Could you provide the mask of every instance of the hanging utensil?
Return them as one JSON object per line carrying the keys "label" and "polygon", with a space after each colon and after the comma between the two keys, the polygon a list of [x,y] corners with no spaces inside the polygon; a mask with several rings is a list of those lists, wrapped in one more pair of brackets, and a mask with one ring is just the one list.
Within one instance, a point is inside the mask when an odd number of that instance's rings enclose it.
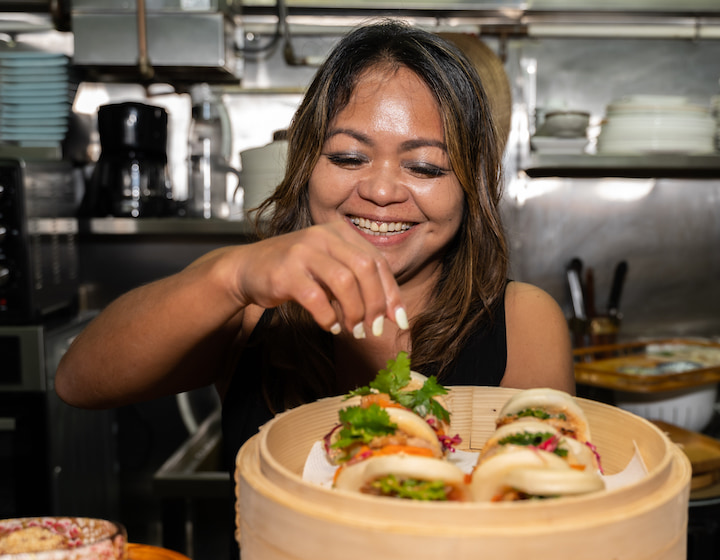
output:
{"label": "hanging utensil", "polygon": [[619,306],[621,295],[628,269],[628,265],[625,260],[619,262],[616,266],[613,276],[610,293],[607,305],[607,314],[612,317],[618,316],[619,312]]}
{"label": "hanging utensil", "polygon": [[584,300],[588,319],[592,319],[597,315],[595,305],[594,271],[592,267],[588,267],[585,276],[585,289]]}
{"label": "hanging utensil", "polygon": [[571,260],[567,268],[567,274],[574,314],[576,318],[585,321],[587,318],[584,300],[581,276],[582,272],[582,261],[576,257]]}

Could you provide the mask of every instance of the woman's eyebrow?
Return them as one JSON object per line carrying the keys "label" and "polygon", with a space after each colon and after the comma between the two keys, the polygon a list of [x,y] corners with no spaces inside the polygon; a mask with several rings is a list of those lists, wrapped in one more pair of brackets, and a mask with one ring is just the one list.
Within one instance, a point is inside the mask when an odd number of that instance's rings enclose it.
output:
{"label": "woman's eyebrow", "polygon": [[[416,138],[403,142],[400,146],[400,151],[410,151],[414,149],[430,146],[435,147],[447,152],[447,147],[444,141],[421,138]],[[337,128],[329,131],[326,140],[338,135],[343,134],[347,135],[368,146],[373,146],[374,142],[370,137],[356,130],[344,128]]]}
{"label": "woman's eyebrow", "polygon": [[328,132],[326,139],[327,140],[337,135],[344,134],[349,136],[364,144],[371,146],[375,143],[366,135],[362,133],[352,129],[342,128],[337,128],[329,131]]}
{"label": "woman's eyebrow", "polygon": [[447,147],[444,141],[442,141],[431,139],[418,138],[406,141],[401,144],[401,151],[409,151],[418,148],[430,146],[431,147],[436,147],[444,151],[447,151]]}

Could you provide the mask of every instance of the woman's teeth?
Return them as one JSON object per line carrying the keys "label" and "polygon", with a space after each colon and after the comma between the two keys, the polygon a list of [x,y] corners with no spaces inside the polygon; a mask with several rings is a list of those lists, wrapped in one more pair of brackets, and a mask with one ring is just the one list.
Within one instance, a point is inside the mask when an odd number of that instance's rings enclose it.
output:
{"label": "woman's teeth", "polygon": [[413,224],[408,222],[380,222],[369,220],[365,218],[353,217],[351,220],[354,225],[365,232],[372,235],[391,234],[399,233],[407,230],[411,228]]}

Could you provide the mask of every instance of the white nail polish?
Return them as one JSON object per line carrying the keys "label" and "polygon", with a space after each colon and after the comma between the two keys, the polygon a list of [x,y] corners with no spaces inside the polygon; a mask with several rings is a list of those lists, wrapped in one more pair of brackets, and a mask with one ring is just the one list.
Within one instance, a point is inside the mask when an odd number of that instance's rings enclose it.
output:
{"label": "white nail polish", "polygon": [[398,307],[395,312],[395,317],[396,323],[399,328],[403,330],[409,330],[409,325],[407,315],[403,307]]}
{"label": "white nail polish", "polygon": [[335,335],[340,334],[342,330],[341,325],[337,322],[330,327],[330,332]]}
{"label": "white nail polish", "polygon": [[384,316],[378,316],[373,322],[372,327],[372,331],[373,335],[377,337],[382,335],[383,331],[384,323]]}
{"label": "white nail polish", "polygon": [[359,339],[364,339],[366,336],[363,323],[361,322],[357,324],[356,324],[353,329],[353,334],[354,338]]}

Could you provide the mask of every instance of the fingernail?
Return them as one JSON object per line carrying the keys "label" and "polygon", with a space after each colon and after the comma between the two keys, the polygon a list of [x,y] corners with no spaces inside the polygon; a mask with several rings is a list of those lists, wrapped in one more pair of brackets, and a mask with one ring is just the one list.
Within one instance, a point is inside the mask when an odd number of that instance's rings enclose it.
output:
{"label": "fingernail", "polygon": [[361,322],[357,324],[356,324],[353,329],[353,335],[355,339],[364,339],[366,336],[363,323]]}
{"label": "fingernail", "polygon": [[373,335],[377,337],[382,335],[383,331],[384,323],[384,316],[378,316],[373,322],[372,327],[372,331]]}
{"label": "fingernail", "polygon": [[335,335],[340,334],[342,329],[340,323],[337,322],[330,327],[330,332]]}
{"label": "fingernail", "polygon": [[401,329],[405,330],[409,329],[409,325],[407,315],[405,310],[401,306],[395,310],[395,318],[397,326]]}

